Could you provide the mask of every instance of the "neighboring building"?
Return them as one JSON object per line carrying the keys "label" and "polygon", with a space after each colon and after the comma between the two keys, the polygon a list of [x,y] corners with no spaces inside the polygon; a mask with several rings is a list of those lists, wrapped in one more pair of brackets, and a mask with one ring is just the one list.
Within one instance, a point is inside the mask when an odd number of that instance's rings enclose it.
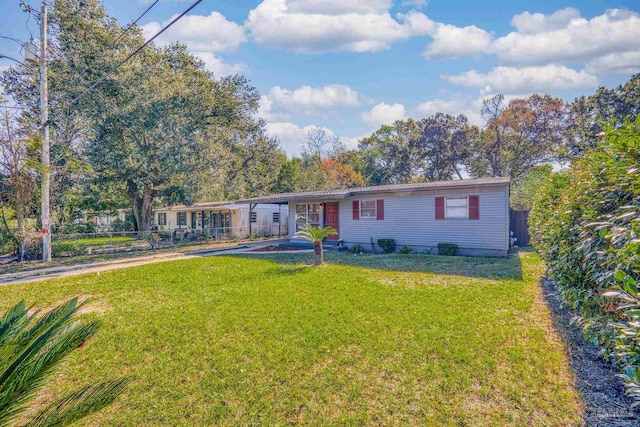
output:
{"label": "neighboring building", "polygon": [[131,213],[131,209],[118,209],[114,211],[100,211],[98,212],[82,211],[81,217],[74,219],[74,224],[80,224],[93,223],[96,227],[97,232],[112,232],[114,223],[119,222],[122,224],[126,223],[127,218]]}
{"label": "neighboring building", "polygon": [[204,203],[196,203],[190,206],[182,205],[154,209],[154,224],[159,231],[190,230],[201,230],[210,232],[214,237],[223,237],[244,238],[249,237],[251,231],[251,236],[275,236],[287,234],[288,209],[277,204],[236,204],[232,202],[206,202]]}
{"label": "neighboring building", "polygon": [[289,216],[289,235],[293,236],[304,224],[319,226],[330,226],[338,230],[339,235],[332,237],[333,241],[342,240],[347,247],[359,243],[366,250],[371,248],[371,243],[383,238],[395,239],[398,247],[407,246],[420,251],[431,250],[437,254],[437,243],[453,243],[459,246],[458,253],[462,255],[493,256],[506,256],[509,249],[509,188],[510,182],[508,178],[483,178],[475,179],[392,185],[346,189],[279,194],[243,200],[237,203],[250,204],[279,204],[288,206]]}

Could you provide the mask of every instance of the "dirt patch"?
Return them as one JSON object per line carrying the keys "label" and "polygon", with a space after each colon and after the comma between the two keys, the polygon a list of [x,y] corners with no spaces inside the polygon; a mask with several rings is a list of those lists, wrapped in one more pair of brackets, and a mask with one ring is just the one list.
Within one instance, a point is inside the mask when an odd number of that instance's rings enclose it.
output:
{"label": "dirt patch", "polygon": [[624,385],[621,379],[617,377],[618,371],[609,362],[598,356],[598,349],[592,344],[584,339],[581,328],[570,324],[573,314],[561,304],[556,294],[553,282],[549,280],[543,280],[542,287],[545,298],[552,314],[554,326],[563,339],[570,363],[576,378],[576,385],[584,404],[584,412],[583,416],[587,427],[634,427],[640,425],[640,411],[629,409],[633,402],[624,394]]}
{"label": "dirt patch", "polygon": [[301,251],[305,250],[304,248],[289,246],[268,246],[266,247],[262,247],[254,249],[247,251],[248,252],[271,252],[292,251]]}

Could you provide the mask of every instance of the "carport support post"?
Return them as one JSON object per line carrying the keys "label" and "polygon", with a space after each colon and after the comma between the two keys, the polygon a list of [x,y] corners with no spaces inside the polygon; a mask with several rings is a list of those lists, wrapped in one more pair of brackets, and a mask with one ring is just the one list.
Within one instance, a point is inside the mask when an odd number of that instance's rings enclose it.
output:
{"label": "carport support post", "polygon": [[251,204],[250,202],[249,217],[249,240],[252,240],[252,214],[257,204]]}

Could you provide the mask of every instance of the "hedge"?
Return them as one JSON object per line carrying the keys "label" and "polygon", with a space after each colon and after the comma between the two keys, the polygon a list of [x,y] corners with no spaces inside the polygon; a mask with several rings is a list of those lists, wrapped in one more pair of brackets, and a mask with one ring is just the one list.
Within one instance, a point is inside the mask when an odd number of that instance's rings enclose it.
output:
{"label": "hedge", "polygon": [[638,295],[640,276],[640,115],[634,123],[627,123],[620,129],[608,128],[600,146],[572,164],[568,170],[553,174],[537,195],[529,219],[533,244],[546,261],[550,278],[555,282],[560,299],[575,311],[577,322],[583,326],[585,338],[600,346],[603,355],[620,368],[626,387],[627,394],[634,399],[634,406],[640,405],[640,302]]}

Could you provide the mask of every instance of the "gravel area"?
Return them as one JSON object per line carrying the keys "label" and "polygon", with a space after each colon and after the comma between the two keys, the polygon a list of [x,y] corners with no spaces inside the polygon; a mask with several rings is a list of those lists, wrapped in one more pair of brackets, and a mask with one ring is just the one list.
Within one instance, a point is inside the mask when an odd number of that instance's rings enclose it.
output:
{"label": "gravel area", "polygon": [[624,385],[622,379],[617,377],[618,371],[611,363],[598,356],[598,349],[591,343],[583,339],[582,328],[570,324],[573,314],[561,304],[556,295],[553,281],[545,280],[542,285],[545,298],[551,310],[555,327],[562,337],[565,343],[571,366],[575,374],[576,380],[576,386],[582,398],[584,406],[584,422],[587,427],[640,427],[640,411],[629,409],[632,402],[624,393]]}

